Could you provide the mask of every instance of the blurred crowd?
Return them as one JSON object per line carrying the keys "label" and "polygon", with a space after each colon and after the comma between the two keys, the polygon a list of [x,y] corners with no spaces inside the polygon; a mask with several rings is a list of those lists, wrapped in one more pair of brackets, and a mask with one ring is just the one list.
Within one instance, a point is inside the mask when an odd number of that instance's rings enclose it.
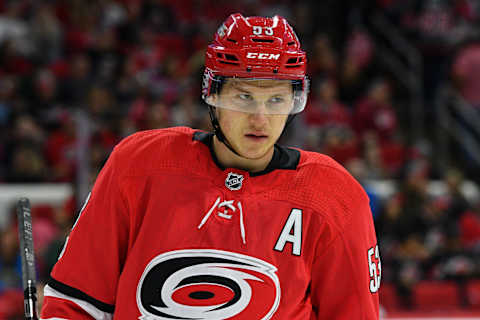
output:
{"label": "blurred crowd", "polygon": [[[461,279],[480,276],[480,201],[466,199],[460,188],[469,172],[461,165],[441,169],[433,165],[434,149],[429,139],[412,139],[404,88],[378,61],[376,47],[382,40],[367,24],[370,13],[379,11],[396,26],[424,57],[424,85],[425,127],[433,129],[435,91],[449,81],[475,111],[480,110],[480,42],[473,41],[480,22],[480,2],[472,0],[293,1],[163,0],[0,0],[0,183],[74,182],[77,177],[80,144],[78,138],[85,129],[77,119],[84,117],[88,120],[88,154],[89,180],[91,184],[113,148],[122,138],[137,131],[179,125],[210,130],[207,108],[200,98],[204,51],[221,22],[231,13],[267,16],[278,14],[287,18],[295,28],[309,59],[308,72],[312,80],[309,104],[303,114],[297,117],[282,140],[286,144],[328,154],[346,167],[365,187],[370,197],[383,259],[383,281],[394,283],[405,307],[411,306],[410,295],[413,286],[422,279]],[[78,211],[74,196],[61,207],[39,206],[33,208],[39,280],[46,280]],[[0,237],[0,319],[17,298],[21,272],[15,222],[2,227]],[[368,180],[393,179],[397,184],[396,192],[385,199],[368,186]],[[445,195],[433,197],[428,191],[428,183],[432,178],[443,180],[448,187]]]}

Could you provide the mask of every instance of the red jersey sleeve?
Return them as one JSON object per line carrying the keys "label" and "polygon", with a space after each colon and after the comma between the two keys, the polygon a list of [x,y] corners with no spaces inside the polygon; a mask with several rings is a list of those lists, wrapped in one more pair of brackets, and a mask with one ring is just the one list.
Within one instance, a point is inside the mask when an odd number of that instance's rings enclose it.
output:
{"label": "red jersey sleeve", "polygon": [[51,272],[51,278],[45,289],[45,299],[41,314],[42,319],[54,318],[77,319],[110,319],[114,310],[117,284],[129,245],[129,222],[128,207],[121,178],[122,165],[119,159],[118,150],[115,150],[100,173],[91,193],[88,197],[73,227],[58,261]]}
{"label": "red jersey sleeve", "polygon": [[313,319],[350,320],[348,319],[368,320],[379,319],[379,300],[377,292],[380,284],[381,265],[371,211],[368,202],[368,198],[359,185],[355,183],[356,187],[350,196],[349,202],[342,206],[342,210],[349,211],[346,215],[348,219],[340,226],[334,221],[330,221],[327,233],[323,235],[317,247],[316,257],[313,263],[311,291],[314,314]]}

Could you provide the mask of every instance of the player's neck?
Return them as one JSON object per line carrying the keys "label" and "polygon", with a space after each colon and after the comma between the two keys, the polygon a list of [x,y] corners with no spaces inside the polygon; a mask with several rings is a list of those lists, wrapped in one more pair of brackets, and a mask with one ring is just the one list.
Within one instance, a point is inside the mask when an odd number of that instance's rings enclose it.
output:
{"label": "player's neck", "polygon": [[218,160],[221,165],[226,168],[236,168],[251,172],[259,172],[265,170],[272,159],[274,152],[273,148],[260,158],[256,159],[250,159],[239,156],[234,153],[223,143],[218,140],[216,136],[214,136],[213,143],[213,149]]}

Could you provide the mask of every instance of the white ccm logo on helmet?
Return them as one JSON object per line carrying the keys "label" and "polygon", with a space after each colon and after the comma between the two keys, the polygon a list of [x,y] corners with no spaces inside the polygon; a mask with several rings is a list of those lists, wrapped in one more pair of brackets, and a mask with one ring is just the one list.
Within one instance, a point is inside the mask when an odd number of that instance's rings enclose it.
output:
{"label": "white ccm logo on helmet", "polygon": [[246,57],[249,58],[258,59],[273,60],[277,60],[280,58],[280,54],[264,53],[252,52],[248,52]]}

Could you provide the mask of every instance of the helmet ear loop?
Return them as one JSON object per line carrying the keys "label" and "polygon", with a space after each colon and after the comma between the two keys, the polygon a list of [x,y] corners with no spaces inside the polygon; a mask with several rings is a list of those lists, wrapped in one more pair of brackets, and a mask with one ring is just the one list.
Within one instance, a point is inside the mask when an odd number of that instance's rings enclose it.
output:
{"label": "helmet ear loop", "polygon": [[231,151],[235,154],[240,157],[242,157],[238,152],[234,150],[234,149],[228,141],[225,136],[222,130],[221,129],[216,112],[216,108],[210,105],[208,106],[209,110],[209,113],[212,126],[214,130],[214,134],[217,136],[218,140],[222,143]]}

